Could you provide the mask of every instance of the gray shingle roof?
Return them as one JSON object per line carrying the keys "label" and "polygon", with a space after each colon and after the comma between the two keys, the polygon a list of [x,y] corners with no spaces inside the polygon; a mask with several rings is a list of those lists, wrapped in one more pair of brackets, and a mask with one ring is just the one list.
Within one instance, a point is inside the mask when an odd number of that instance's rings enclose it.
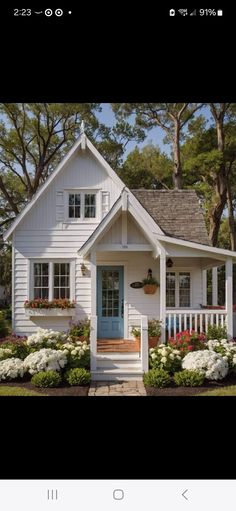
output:
{"label": "gray shingle roof", "polygon": [[139,189],[131,191],[166,235],[182,239],[188,241],[196,242],[201,244],[210,245],[202,210],[196,192],[191,190],[152,190]]}

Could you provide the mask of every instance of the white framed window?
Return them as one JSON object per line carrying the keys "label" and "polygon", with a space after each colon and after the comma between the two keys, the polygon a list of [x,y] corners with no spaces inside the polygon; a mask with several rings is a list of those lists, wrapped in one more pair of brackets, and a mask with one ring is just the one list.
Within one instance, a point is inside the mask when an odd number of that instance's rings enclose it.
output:
{"label": "white framed window", "polygon": [[49,299],[49,263],[44,263],[36,262],[38,263],[34,263],[33,282],[33,293],[34,299]]}
{"label": "white framed window", "polygon": [[171,308],[175,307],[179,307],[186,308],[191,307],[191,273],[187,271],[171,271],[166,273],[166,306]]}
{"label": "white framed window", "polygon": [[56,299],[62,299],[66,298],[72,300],[75,298],[75,261],[56,260],[54,261],[44,261],[30,260],[30,280],[31,284],[29,288],[30,299],[35,299],[39,298],[51,300]]}
{"label": "white framed window", "polygon": [[100,195],[99,190],[91,190],[86,189],[82,190],[68,190],[66,196],[66,212],[65,216],[68,221],[78,221],[78,219],[89,222],[100,219],[100,214],[101,206],[99,202]]}

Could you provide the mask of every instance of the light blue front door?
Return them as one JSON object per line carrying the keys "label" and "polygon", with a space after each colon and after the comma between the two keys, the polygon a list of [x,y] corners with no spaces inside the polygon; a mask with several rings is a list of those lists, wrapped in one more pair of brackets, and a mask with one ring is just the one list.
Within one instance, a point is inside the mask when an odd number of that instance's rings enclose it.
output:
{"label": "light blue front door", "polygon": [[123,338],[124,334],[123,304],[124,284],[123,266],[97,266],[97,304],[98,326],[98,338],[102,339],[106,338],[110,339],[115,338]]}

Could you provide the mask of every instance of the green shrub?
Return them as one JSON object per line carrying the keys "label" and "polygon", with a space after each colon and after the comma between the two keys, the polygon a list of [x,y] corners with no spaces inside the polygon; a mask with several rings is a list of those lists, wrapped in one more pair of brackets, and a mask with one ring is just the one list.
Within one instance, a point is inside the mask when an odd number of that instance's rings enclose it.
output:
{"label": "green shrub", "polygon": [[161,388],[170,385],[171,381],[171,378],[167,371],[166,371],[162,369],[152,369],[145,373],[144,376],[143,381],[146,386],[157,387]]}
{"label": "green shrub", "polygon": [[11,321],[12,319],[12,310],[10,306],[6,307],[4,310],[4,314],[5,320]]}
{"label": "green shrub", "polygon": [[19,359],[23,360],[29,355],[31,351],[29,345],[28,347],[25,341],[21,341],[16,338],[10,336],[6,339],[13,339],[11,340],[7,340],[0,344],[0,347],[10,349],[12,352],[12,356],[16,358],[21,358]]}
{"label": "green shrub", "polygon": [[90,367],[90,351],[88,350],[89,351],[85,351],[83,355],[73,355],[70,350],[67,356],[68,364],[67,362],[67,367],[70,368],[82,368],[89,369]]}
{"label": "green shrub", "polygon": [[227,339],[227,330],[226,326],[222,326],[210,325],[208,326],[207,339],[208,340],[216,340]]}
{"label": "green shrub", "polygon": [[0,338],[3,338],[7,336],[8,332],[8,328],[5,321],[4,316],[4,315],[3,311],[0,311]]}
{"label": "green shrub", "polygon": [[65,381],[71,385],[88,385],[90,382],[91,377],[90,372],[83,368],[73,368],[66,371],[64,378],[65,376]]}
{"label": "green shrub", "polygon": [[60,384],[62,380],[60,374],[55,371],[51,370],[52,371],[42,371],[32,376],[31,382],[34,386],[39,387],[58,387]]}
{"label": "green shrub", "polygon": [[90,321],[89,319],[79,320],[76,324],[72,324],[72,325],[69,331],[69,336],[73,338],[74,337],[82,337],[87,340],[90,336],[90,329],[91,329],[90,325]]}
{"label": "green shrub", "polygon": [[177,386],[184,386],[195,387],[200,386],[203,384],[204,380],[204,375],[203,375],[197,371],[183,370],[184,371],[176,372],[174,375],[174,381]]}

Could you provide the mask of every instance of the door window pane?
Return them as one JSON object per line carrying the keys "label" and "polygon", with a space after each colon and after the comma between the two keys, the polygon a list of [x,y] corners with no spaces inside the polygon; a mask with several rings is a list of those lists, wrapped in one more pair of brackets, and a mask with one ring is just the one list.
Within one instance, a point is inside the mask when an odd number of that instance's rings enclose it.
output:
{"label": "door window pane", "polygon": [[103,270],[102,273],[102,317],[119,317],[119,272],[115,271],[111,271]]}

